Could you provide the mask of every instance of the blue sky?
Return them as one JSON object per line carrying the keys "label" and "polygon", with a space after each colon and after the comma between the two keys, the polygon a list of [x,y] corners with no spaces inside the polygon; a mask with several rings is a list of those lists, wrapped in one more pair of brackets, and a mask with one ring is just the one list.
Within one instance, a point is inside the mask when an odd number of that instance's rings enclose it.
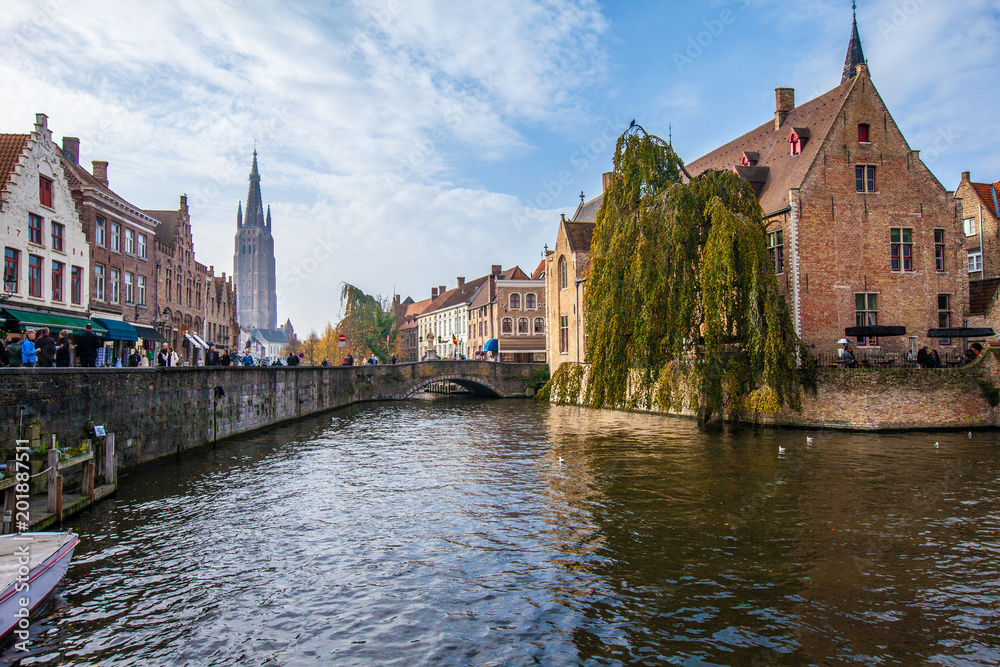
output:
{"label": "blue sky", "polygon": [[[688,162],[773,117],[775,87],[794,87],[799,104],[838,85],[851,29],[850,3],[843,0],[680,0],[600,2],[589,0],[494,0],[488,3],[435,0],[357,0],[342,2],[239,0],[185,0],[137,5],[125,0],[6,0],[0,19],[1,132],[29,132],[35,112],[48,113],[54,134],[81,137],[81,161],[108,160],[112,188],[144,209],[175,207],[181,192],[191,201],[197,258],[221,271],[231,271],[237,202],[245,199],[253,141],[257,139],[265,203],[273,208],[280,314],[303,332],[338,318],[337,287],[345,280],[371,292],[426,298],[431,287],[485,274],[493,263],[533,270],[546,243],[553,245],[560,212],[572,215],[582,190],[588,199],[599,192],[602,172],[610,169],[614,141],[632,119],[664,137],[672,124],[675,148]],[[863,0],[857,12],[873,80],[908,140],[946,187],[953,190],[966,169],[978,180],[1000,180],[1000,15],[995,0]]]}

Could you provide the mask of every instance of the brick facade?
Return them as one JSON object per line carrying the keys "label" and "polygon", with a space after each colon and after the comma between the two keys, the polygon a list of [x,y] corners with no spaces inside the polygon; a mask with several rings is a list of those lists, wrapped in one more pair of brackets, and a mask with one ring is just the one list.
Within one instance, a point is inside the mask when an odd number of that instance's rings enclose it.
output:
{"label": "brick facade", "polygon": [[[857,75],[830,92],[797,108],[787,89],[777,89],[776,119],[687,166],[692,175],[711,169],[732,169],[752,182],[758,192],[766,218],[769,244],[775,247],[775,268],[798,334],[818,353],[834,353],[847,328],[866,323],[905,327],[907,336],[856,339],[854,343],[887,352],[905,352],[912,345],[955,349],[961,340],[942,341],[927,338],[928,329],[961,325],[969,300],[965,243],[960,213],[953,199],[907,143],[871,81],[866,65],[857,65]],[[797,155],[793,142],[802,134]]]}
{"label": "brick facade", "polygon": [[[1000,183],[972,183],[970,172],[963,172],[961,181],[955,193],[955,197],[961,206],[962,229],[966,239],[966,250],[969,255],[967,264],[970,281],[1000,277],[1000,207]],[[981,259],[975,257],[976,253],[981,253]]]}
{"label": "brick facade", "polygon": [[550,369],[553,373],[564,362],[580,363],[584,360],[586,339],[584,309],[585,305],[586,272],[596,213],[600,206],[603,195],[587,203],[581,205],[571,221],[561,218],[554,249],[547,254],[545,270],[545,287],[548,297],[546,303],[546,344]]}
{"label": "brick facade", "polygon": [[160,310],[164,336],[184,363],[195,364],[204,359],[203,350],[186,335],[204,336],[204,299],[206,291],[207,268],[195,260],[190,215],[186,195],[181,195],[178,210],[158,211],[146,211],[160,222],[156,232],[155,249],[159,272],[158,289],[155,298]]}
{"label": "brick facade", "polygon": [[154,298],[156,275],[155,269],[154,242],[157,220],[112,191],[109,186],[107,161],[93,161],[93,173],[87,172],[79,163],[79,138],[63,137],[62,160],[90,249],[92,269],[90,273],[90,308],[94,317],[101,317],[152,326],[156,317]]}

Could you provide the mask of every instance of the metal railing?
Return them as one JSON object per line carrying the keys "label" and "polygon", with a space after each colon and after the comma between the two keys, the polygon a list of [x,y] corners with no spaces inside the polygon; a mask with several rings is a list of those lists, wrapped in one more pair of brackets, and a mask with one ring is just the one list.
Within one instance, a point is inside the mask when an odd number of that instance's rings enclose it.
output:
{"label": "metal railing", "polygon": [[[921,368],[915,359],[909,360],[905,353],[896,353],[876,351],[860,351],[854,348],[853,353],[857,364],[856,368],[894,368],[898,369],[907,368]],[[943,367],[949,368],[960,367],[967,363],[964,355],[956,351],[940,354],[940,360]],[[818,368],[845,367],[843,360],[836,354],[824,354],[815,355]]]}

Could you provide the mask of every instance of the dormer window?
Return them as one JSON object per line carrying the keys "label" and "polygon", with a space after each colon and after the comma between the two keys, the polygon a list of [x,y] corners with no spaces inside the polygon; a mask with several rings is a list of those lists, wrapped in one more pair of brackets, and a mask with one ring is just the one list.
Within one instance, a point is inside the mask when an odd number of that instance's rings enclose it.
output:
{"label": "dormer window", "polygon": [[743,153],[741,160],[741,166],[756,166],[759,161],[759,153],[757,152],[748,151]]}
{"label": "dormer window", "polygon": [[870,126],[867,124],[858,124],[858,139],[859,143],[870,143]]}
{"label": "dormer window", "polygon": [[793,128],[789,138],[789,142],[791,146],[791,155],[795,156],[801,153],[802,149],[811,134],[807,128]]}

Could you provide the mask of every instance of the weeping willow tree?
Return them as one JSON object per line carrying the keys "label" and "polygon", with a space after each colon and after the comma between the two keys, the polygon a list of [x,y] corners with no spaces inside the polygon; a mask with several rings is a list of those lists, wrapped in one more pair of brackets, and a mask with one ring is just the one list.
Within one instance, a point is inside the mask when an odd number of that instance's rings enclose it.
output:
{"label": "weeping willow tree", "polygon": [[341,305],[344,315],[337,328],[342,333],[346,335],[352,347],[373,354],[383,363],[387,362],[395,347],[399,328],[399,322],[388,300],[367,294],[354,286],[344,282],[341,292]]}
{"label": "weeping willow tree", "polygon": [[[677,392],[680,383],[693,393],[688,404],[707,420],[727,412],[736,417],[747,405],[754,411],[776,412],[784,403],[798,404],[800,378],[797,364],[808,355],[794,331],[768,255],[762,210],[750,184],[731,171],[710,171],[691,178],[670,145],[633,124],[618,140],[614,160],[614,174],[596,219],[586,296],[587,361],[590,365],[584,401],[594,407],[649,407],[653,400]],[[684,382],[670,384],[680,376]]]}

